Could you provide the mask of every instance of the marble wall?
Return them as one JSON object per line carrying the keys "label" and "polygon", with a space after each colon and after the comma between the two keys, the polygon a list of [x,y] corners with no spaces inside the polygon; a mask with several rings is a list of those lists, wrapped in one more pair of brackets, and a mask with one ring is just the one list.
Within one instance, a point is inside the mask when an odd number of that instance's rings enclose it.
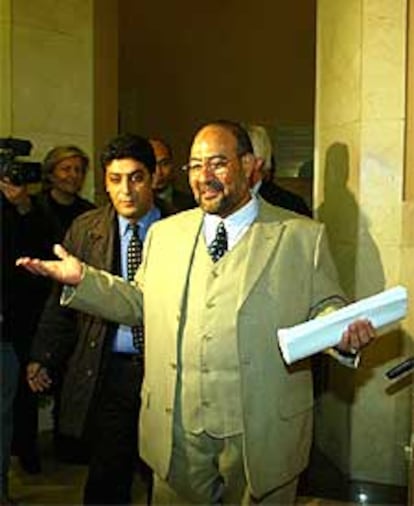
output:
{"label": "marble wall", "polygon": [[75,144],[85,150],[91,159],[91,166],[82,195],[91,200],[103,200],[102,173],[97,162],[99,152],[105,142],[117,132],[118,124],[118,0],[112,0],[38,0],[31,2],[24,0],[0,0],[1,51],[0,104],[1,115],[0,128],[1,135],[30,139],[33,143],[32,160],[41,161],[49,149],[60,144]]}
{"label": "marble wall", "polygon": [[10,56],[11,52],[11,0],[0,0],[0,66],[1,70],[0,75],[0,136],[3,137],[10,135],[11,121],[11,60]]}
{"label": "marble wall", "polygon": [[[407,28],[407,0],[319,0],[317,16],[317,75],[315,169],[314,201],[318,217],[326,223],[331,245],[343,286],[351,299],[364,297],[397,284],[407,285],[410,295],[414,293],[414,277],[408,274],[406,265],[407,255],[403,245],[405,209],[404,195],[404,160],[406,116]],[[327,378],[329,386],[317,408],[316,431],[317,445],[352,479],[404,485],[407,480],[407,465],[404,452],[410,433],[410,385],[391,386],[384,376],[386,370],[406,357],[412,349],[413,323],[409,317],[400,326],[384,334],[376,343],[363,353],[362,366],[357,372],[345,371],[335,364],[329,364]]]}
{"label": "marble wall", "polygon": [[[2,0],[3,5],[9,4],[10,19],[6,22],[11,34],[8,59],[10,67],[9,86],[10,119],[4,133],[16,137],[29,139],[33,142],[32,159],[41,160],[49,149],[56,145],[69,143],[78,145],[90,155],[93,151],[93,59],[92,0],[68,0],[64,2],[51,0],[37,0],[33,3],[22,0]],[[84,191],[84,195],[93,201],[93,170],[90,169]]]}
{"label": "marble wall", "polygon": [[[102,172],[97,163],[98,154],[103,144],[117,132],[118,106],[118,0],[34,0],[0,0],[0,137],[10,136],[29,139],[33,144],[31,160],[41,161],[49,149],[60,144],[76,144],[87,152],[91,160],[91,165],[82,194],[91,201],[103,201]],[[40,410],[40,430],[49,429],[51,424],[50,406]]]}

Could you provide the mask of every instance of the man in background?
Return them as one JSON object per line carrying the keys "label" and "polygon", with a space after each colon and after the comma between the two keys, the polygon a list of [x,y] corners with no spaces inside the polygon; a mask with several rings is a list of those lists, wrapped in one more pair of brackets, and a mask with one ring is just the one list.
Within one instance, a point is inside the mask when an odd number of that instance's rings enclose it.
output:
{"label": "man in background", "polygon": [[[28,382],[34,392],[42,391],[52,386],[54,373],[65,368],[60,411],[60,428],[62,432],[91,442],[89,471],[84,493],[84,504],[128,504],[131,500],[131,487],[137,463],[137,421],[140,404],[140,390],[143,374],[144,342],[134,342],[135,334],[142,338],[143,329],[114,324],[106,320],[61,307],[59,303],[60,286],[56,286],[42,315],[31,353],[31,362],[27,369]],[[155,171],[155,157],[150,143],[144,138],[133,135],[121,135],[110,141],[101,154],[101,163],[105,179],[105,186],[110,202],[103,207],[85,214],[75,221],[67,233],[64,243],[67,249],[87,263],[131,280],[127,258],[141,253],[132,253],[129,246],[132,239],[140,249],[151,223],[161,218],[161,211],[153,204],[152,177]],[[141,462],[140,468],[150,488],[150,472]]]}
{"label": "man in background", "polygon": [[179,190],[174,186],[175,178],[172,149],[167,142],[159,138],[152,138],[150,141],[154,151],[156,159],[156,170],[153,179],[153,189],[156,195],[156,199],[163,203],[169,215],[177,212],[195,207],[196,204],[191,194]]}
{"label": "man in background", "polygon": [[[26,185],[12,183],[9,178],[0,178],[1,255],[1,324],[0,341],[1,439],[0,470],[0,488],[1,506],[12,506],[14,503],[9,496],[9,472],[14,420],[14,411],[13,406],[18,386],[19,372],[24,365],[22,348],[28,347],[42,309],[50,288],[50,280],[43,278],[35,278],[15,268],[15,260],[22,255],[48,255],[48,244],[44,239],[48,233],[48,224],[42,213],[30,212],[27,204],[30,199]],[[35,430],[29,425],[27,429],[30,435],[37,435],[37,411],[36,409]]]}
{"label": "man in background", "polygon": [[[66,231],[73,219],[88,210],[95,208],[94,204],[86,200],[79,195],[84,184],[89,165],[89,158],[83,150],[73,145],[59,145],[48,151],[42,165],[42,191],[32,195],[28,186],[6,178],[1,178],[0,187],[4,225],[1,231],[4,247],[4,258],[7,262],[13,255],[20,256],[23,249],[28,252],[47,251],[54,243],[62,241]],[[29,279],[14,269],[4,268],[5,313],[4,332],[13,343],[14,351],[17,355],[21,367],[14,402],[12,453],[16,455],[23,470],[27,473],[36,474],[42,471],[38,445],[38,397],[29,388],[26,381],[25,369],[29,359],[29,353],[39,317],[50,292],[51,284],[47,279]],[[57,457],[64,451],[71,455],[75,455],[76,441],[72,440],[68,441],[59,434],[59,428],[54,416],[54,440]],[[54,405],[59,405],[59,388],[56,384]]]}
{"label": "man in background", "polygon": [[312,217],[312,212],[302,197],[288,190],[283,188],[274,181],[275,173],[275,162],[273,154],[271,141],[265,127],[260,125],[248,124],[246,128],[253,146],[255,156],[259,159],[259,163],[252,175],[252,191],[258,194],[265,200],[271,204],[279,206],[307,216]]}

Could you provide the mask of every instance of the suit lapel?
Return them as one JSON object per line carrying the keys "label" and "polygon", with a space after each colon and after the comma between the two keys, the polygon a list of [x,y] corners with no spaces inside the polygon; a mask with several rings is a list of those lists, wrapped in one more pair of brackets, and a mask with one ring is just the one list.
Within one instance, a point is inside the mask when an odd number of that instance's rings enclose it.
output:
{"label": "suit lapel", "polygon": [[[276,208],[267,204],[260,198],[259,215],[248,232],[246,253],[241,268],[241,274],[242,278],[241,289],[239,293],[238,308],[243,304],[252,288],[263,271],[267,263],[278,247],[285,228],[284,222],[275,220]],[[202,225],[203,213],[199,209],[188,212],[182,219],[179,236],[174,239],[179,242],[177,261],[174,265],[176,280],[177,295],[181,294],[177,298],[180,302],[181,308],[185,296],[189,273],[193,260],[196,245]]]}
{"label": "suit lapel", "polygon": [[[285,226],[283,221],[275,221],[275,208],[264,204],[260,200],[259,213],[257,219],[251,226],[247,240],[247,254],[245,255],[244,262],[241,288],[239,293],[238,308],[240,308],[248,296],[252,288],[262,273],[270,258],[275,252],[280,242]],[[268,212],[270,207],[271,213]]]}
{"label": "suit lapel", "polygon": [[118,224],[114,208],[108,204],[97,217],[97,220],[89,230],[90,244],[90,249],[92,253],[93,261],[93,265],[98,268],[107,270],[120,275],[120,250]]}
{"label": "suit lapel", "polygon": [[180,308],[184,301],[190,270],[192,266],[196,246],[202,226],[203,214],[199,208],[189,212],[184,216],[180,225],[179,232],[174,240],[178,242],[174,249],[177,251],[177,260],[174,265],[175,277],[177,281],[175,285],[177,290],[177,296],[176,300],[180,302]]}

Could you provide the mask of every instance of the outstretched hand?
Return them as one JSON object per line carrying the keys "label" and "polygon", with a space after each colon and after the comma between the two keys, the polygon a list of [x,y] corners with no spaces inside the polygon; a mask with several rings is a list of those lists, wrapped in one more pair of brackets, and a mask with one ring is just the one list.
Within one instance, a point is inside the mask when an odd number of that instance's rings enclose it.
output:
{"label": "outstretched hand", "polygon": [[36,258],[24,257],[18,258],[15,265],[23,267],[30,272],[34,274],[52,278],[61,283],[75,286],[79,284],[82,278],[82,264],[76,256],[70,255],[61,245],[56,244],[53,249],[54,254],[61,260],[41,260]]}

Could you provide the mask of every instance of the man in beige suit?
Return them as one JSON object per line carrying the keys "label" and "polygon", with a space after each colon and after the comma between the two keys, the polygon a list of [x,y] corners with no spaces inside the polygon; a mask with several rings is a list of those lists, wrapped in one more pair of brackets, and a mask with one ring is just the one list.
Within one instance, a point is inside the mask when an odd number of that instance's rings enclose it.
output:
{"label": "man in beige suit", "polygon": [[[279,350],[276,335],[278,328],[291,326],[344,304],[328,248],[323,225],[255,198],[249,192],[249,178],[256,162],[248,135],[236,122],[219,121],[202,126],[194,138],[187,168],[191,187],[200,208],[183,212],[152,225],[147,236],[143,262],[132,285],[107,273],[82,264],[59,246],[54,249],[60,261],[50,262],[24,258],[17,262],[34,273],[52,276],[68,285],[61,300],[72,307],[133,326],[144,316],[146,336],[145,376],[141,394],[142,400],[139,430],[141,455],[155,472],[153,504],[294,504],[298,476],[307,463],[312,430],[312,384],[307,360],[286,367]],[[375,333],[370,322],[359,319],[347,328],[337,349],[338,356],[360,349],[373,339]],[[216,229],[224,230],[227,236],[215,237]],[[206,253],[209,247],[214,260]]]}

